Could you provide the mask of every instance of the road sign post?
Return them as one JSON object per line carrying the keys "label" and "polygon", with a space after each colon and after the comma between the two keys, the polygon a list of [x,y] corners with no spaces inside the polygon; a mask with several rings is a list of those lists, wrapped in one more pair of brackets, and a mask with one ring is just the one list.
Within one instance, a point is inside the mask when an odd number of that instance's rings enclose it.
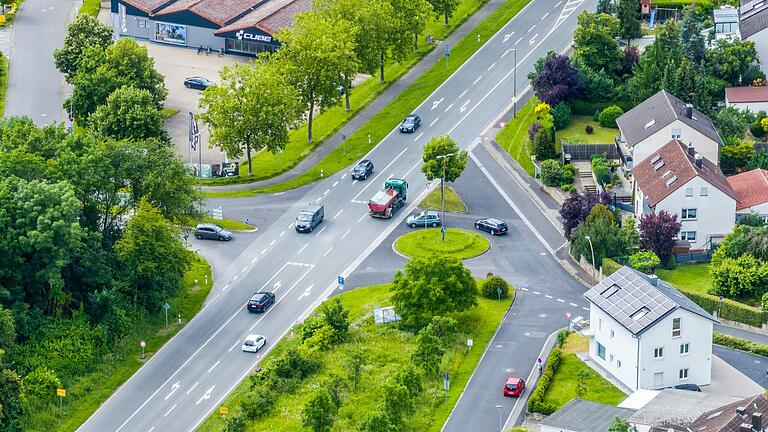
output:
{"label": "road sign post", "polygon": [[166,301],[163,306],[165,313],[165,325],[167,328],[168,324],[168,311],[170,307],[170,306]]}
{"label": "road sign post", "polygon": [[224,406],[220,406],[219,411],[220,414],[222,414],[222,416],[226,416],[227,415],[229,411],[228,412],[228,407]]}
{"label": "road sign post", "polygon": [[145,352],[146,342],[143,340],[140,341],[141,353],[141,359],[145,359],[146,357]]}
{"label": "road sign post", "polygon": [[444,389],[445,391],[449,391],[450,387],[450,379],[449,374],[447,371],[444,375]]}
{"label": "road sign post", "polygon": [[66,391],[65,389],[57,388],[56,393],[60,400],[60,416],[62,415],[63,405],[63,399],[66,395]]}
{"label": "road sign post", "polygon": [[337,280],[338,284],[338,289],[342,291],[345,283],[345,279],[344,276],[340,275],[339,275]]}

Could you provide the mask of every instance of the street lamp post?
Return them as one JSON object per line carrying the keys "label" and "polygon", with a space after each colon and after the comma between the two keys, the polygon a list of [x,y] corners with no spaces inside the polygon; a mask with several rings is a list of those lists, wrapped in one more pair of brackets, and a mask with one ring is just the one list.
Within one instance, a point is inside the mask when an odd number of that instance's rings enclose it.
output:
{"label": "street lamp post", "polygon": [[596,268],[595,263],[595,258],[593,246],[590,236],[586,235],[585,238],[589,243],[592,257],[592,272],[593,282],[596,282],[595,271]]}
{"label": "street lamp post", "polygon": [[502,416],[502,412],[503,406],[499,405],[496,405],[497,410],[498,408],[499,418],[499,431],[502,432],[503,432]]}
{"label": "street lamp post", "polygon": [[513,118],[516,118],[517,107],[517,89],[516,80],[517,58],[517,50],[513,48],[511,50],[513,51],[514,57],[513,81]]}
{"label": "street lamp post", "polygon": [[441,222],[445,228],[445,216],[444,203],[445,187],[445,182],[446,160],[455,155],[452,153],[448,154],[435,156],[438,160],[442,159],[443,163],[443,168],[441,186]]}

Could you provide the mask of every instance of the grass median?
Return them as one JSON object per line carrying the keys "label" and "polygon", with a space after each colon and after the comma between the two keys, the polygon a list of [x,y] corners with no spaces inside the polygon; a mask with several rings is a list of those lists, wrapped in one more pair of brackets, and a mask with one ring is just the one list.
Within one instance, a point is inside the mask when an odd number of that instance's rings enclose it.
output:
{"label": "grass median", "polygon": [[435,255],[445,255],[463,259],[468,259],[482,254],[490,248],[490,242],[482,235],[464,230],[448,228],[443,242],[440,228],[416,228],[416,230],[402,236],[395,241],[395,248],[401,253],[412,258],[429,257]]}
{"label": "grass median", "polygon": [[[466,207],[453,188],[449,187],[445,187],[445,211],[450,212],[458,213],[466,211]],[[441,193],[440,187],[437,187],[428,194],[426,198],[419,203],[419,208],[425,210],[433,210],[438,211],[442,210]]]}
{"label": "grass median", "polygon": [[534,111],[535,106],[539,101],[533,96],[517,113],[516,117],[510,119],[496,136],[496,140],[499,144],[512,158],[516,160],[529,175],[534,176],[535,168],[531,159],[531,154],[528,147],[528,130],[530,125],[536,118]]}
{"label": "grass median", "polygon": [[[281,432],[304,430],[301,423],[301,413],[307,401],[313,397],[319,389],[328,388],[328,379],[341,380],[340,405],[333,427],[334,432],[358,431],[364,418],[380,409],[388,383],[401,366],[406,363],[415,346],[415,334],[401,329],[395,324],[375,325],[372,315],[373,309],[391,305],[391,284],[356,289],[339,295],[344,308],[349,311],[350,335],[347,342],[314,352],[320,366],[317,371],[278,392],[266,415],[261,418],[247,422],[244,430]],[[503,316],[505,309],[499,308],[496,301],[478,297],[478,307],[450,316],[458,321],[457,332],[440,342],[445,352],[439,370],[450,374],[451,382],[450,390],[444,391],[442,376],[422,379],[424,390],[414,400],[413,410],[403,414],[409,430],[435,432],[440,431]],[[252,379],[247,379],[221,404],[229,408],[229,417],[243,412],[243,405],[248,405],[258,393],[251,388]],[[297,331],[277,343],[266,361],[302,345]],[[355,385],[348,365],[352,352],[363,352],[365,358],[359,380]],[[224,431],[226,421],[219,413],[210,416],[198,430],[202,432]],[[467,348],[466,339],[474,339],[473,347]]]}
{"label": "grass median", "polygon": [[[165,326],[164,312],[157,312],[146,316],[133,330],[130,334],[115,344],[114,350],[104,356],[104,361],[94,370],[77,378],[71,382],[63,383],[67,393],[62,406],[62,415],[59,414],[59,400],[45,406],[37,407],[24,415],[23,430],[38,431],[74,431],[94,413],[98,408],[103,403],[172,337],[185,326],[200,309],[212,286],[213,282],[210,265],[196,254],[193,263],[184,278],[184,287],[175,298],[169,300],[169,326]],[[139,340],[145,340],[147,360],[139,360]]]}
{"label": "grass median", "polygon": [[8,75],[9,59],[4,54],[0,53],[0,118],[4,115],[5,102],[7,87]]}
{"label": "grass median", "polygon": [[201,223],[205,223],[214,224],[219,226],[227,230],[234,231],[250,231],[255,230],[255,226],[236,220],[228,219],[215,219],[210,216],[206,215],[202,217]]}
{"label": "grass median", "polygon": [[[206,196],[219,198],[248,196],[264,193],[275,193],[303,186],[321,179],[321,171],[326,177],[339,171],[361,158],[383,139],[401,120],[418,106],[480,48],[481,44],[477,42],[479,35],[482,40],[487,40],[508,22],[527,4],[529,0],[508,0],[497,9],[453,47],[448,62],[440,61],[432,66],[391,102],[349,137],[344,144],[335,149],[318,164],[301,175],[288,181],[267,187],[236,191],[207,192]],[[369,134],[371,139],[369,144],[368,139]]]}

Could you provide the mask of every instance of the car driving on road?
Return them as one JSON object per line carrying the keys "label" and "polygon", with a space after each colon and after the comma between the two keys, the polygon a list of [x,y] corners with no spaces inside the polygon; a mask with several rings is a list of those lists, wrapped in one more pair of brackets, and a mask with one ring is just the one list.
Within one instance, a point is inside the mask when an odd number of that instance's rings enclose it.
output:
{"label": "car driving on road", "polygon": [[366,180],[369,175],[373,173],[374,167],[372,161],[366,159],[359,162],[352,168],[351,173],[351,177],[356,180]]}
{"label": "car driving on road", "polygon": [[254,313],[258,313],[265,312],[269,307],[275,303],[275,297],[274,293],[270,292],[260,292],[255,293],[248,302],[246,307],[249,312]]}
{"label": "car driving on road", "polygon": [[506,234],[508,231],[508,227],[506,223],[498,219],[493,218],[477,219],[474,224],[475,228],[484,231],[488,232],[492,235],[497,235]]}
{"label": "car driving on road", "polygon": [[197,239],[210,239],[214,240],[227,241],[232,239],[232,233],[215,224],[207,224],[199,224],[196,226],[194,234]]}
{"label": "car driving on road", "polygon": [[525,387],[525,383],[523,379],[515,377],[509,377],[506,381],[503,388],[503,396],[507,396],[518,397],[522,394]]}
{"label": "car driving on road", "polygon": [[416,131],[421,124],[421,120],[419,116],[415,114],[410,114],[402,121],[399,127],[400,132],[405,133],[412,133]]}
{"label": "car driving on road", "polygon": [[412,215],[407,218],[405,224],[412,228],[421,227],[437,227],[441,225],[441,221],[439,215],[434,211],[424,211],[420,213]]}
{"label": "car driving on road", "polygon": [[242,352],[251,352],[256,353],[266,344],[266,340],[265,336],[253,334],[249,334],[244,340],[242,346]]}
{"label": "car driving on road", "polygon": [[196,89],[200,90],[204,90],[211,86],[215,85],[215,83],[203,77],[193,76],[194,77],[189,77],[184,80],[184,86],[188,88]]}

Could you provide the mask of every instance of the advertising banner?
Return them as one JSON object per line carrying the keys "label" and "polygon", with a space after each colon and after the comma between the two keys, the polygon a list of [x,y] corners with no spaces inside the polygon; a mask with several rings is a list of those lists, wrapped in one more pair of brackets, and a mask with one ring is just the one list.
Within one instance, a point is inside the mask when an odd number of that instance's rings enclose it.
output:
{"label": "advertising banner", "polygon": [[159,42],[185,46],[187,38],[187,31],[186,26],[182,25],[158,22],[155,22],[155,40]]}

